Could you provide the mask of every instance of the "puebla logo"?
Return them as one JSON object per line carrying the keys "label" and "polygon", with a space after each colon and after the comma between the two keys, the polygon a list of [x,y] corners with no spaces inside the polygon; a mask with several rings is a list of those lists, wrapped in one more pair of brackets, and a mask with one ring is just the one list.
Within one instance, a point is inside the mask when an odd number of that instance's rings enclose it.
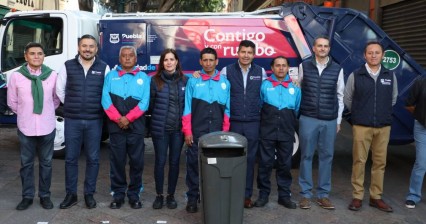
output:
{"label": "puebla logo", "polygon": [[120,41],[119,36],[119,34],[110,34],[110,41],[109,39],[110,43],[115,44],[119,42]]}

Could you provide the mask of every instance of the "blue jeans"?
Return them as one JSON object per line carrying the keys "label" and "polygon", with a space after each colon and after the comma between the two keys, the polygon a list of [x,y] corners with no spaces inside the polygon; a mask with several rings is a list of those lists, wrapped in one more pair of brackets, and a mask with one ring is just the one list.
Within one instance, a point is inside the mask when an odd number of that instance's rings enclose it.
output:
{"label": "blue jeans", "polygon": [[247,166],[246,181],[245,198],[251,198],[253,191],[254,172],[255,164],[257,157],[259,149],[259,140],[260,122],[249,122],[231,121],[230,131],[243,135],[247,138]]}
{"label": "blue jeans", "polygon": [[259,160],[258,175],[257,180],[259,191],[259,198],[268,198],[270,194],[271,190],[271,183],[270,179],[275,159],[275,154],[277,155],[277,160],[276,177],[278,188],[278,198],[291,198],[291,192],[290,187],[292,182],[291,169],[291,162],[293,147],[293,141],[279,141],[273,140],[261,139],[259,154]]}
{"label": "blue jeans", "polygon": [[82,146],[84,147],[83,153],[84,152],[86,159],[86,166],[84,186],[84,194],[94,194],[96,190],[96,185],[99,168],[99,155],[102,131],[103,119],[87,120],[65,118],[65,140],[66,144],[65,163],[66,189],[67,194],[77,194],[78,170],[78,162]]}
{"label": "blue jeans", "polygon": [[301,190],[300,194],[306,198],[312,198],[313,195],[312,190],[313,186],[312,175],[312,161],[316,148],[318,151],[319,166],[318,175],[318,184],[316,193],[318,198],[328,197],[331,187],[331,175],[332,163],[334,152],[334,147],[337,129],[337,120],[320,120],[315,118],[304,116],[302,115],[299,120],[299,133],[301,153],[301,158],[299,176],[299,183]]}
{"label": "blue jeans", "polygon": [[21,160],[21,164],[20,173],[22,185],[22,198],[34,198],[35,193],[34,176],[34,160],[37,153],[39,161],[39,184],[38,197],[50,197],[50,191],[52,172],[52,161],[55,133],[54,129],[50,134],[42,136],[25,136],[22,132],[18,130],[18,137],[20,142]]}
{"label": "blue jeans", "polygon": [[[144,134],[138,134],[126,131],[124,132],[110,134],[110,170],[111,190],[115,199],[123,199],[126,193],[130,201],[138,201],[142,190],[142,174],[144,166],[144,152],[145,148],[144,141]],[[126,174],[127,155],[129,158],[129,184],[127,187]]]}
{"label": "blue jeans", "polygon": [[410,181],[409,192],[406,198],[407,200],[411,200],[417,203],[421,200],[421,193],[424,176],[426,172],[426,127],[424,126],[415,119],[414,128],[414,137],[416,148],[416,158],[414,166],[411,174]]}
{"label": "blue jeans", "polygon": [[154,171],[156,190],[156,194],[163,194],[164,176],[164,169],[166,162],[167,158],[167,154],[169,154],[169,164],[168,181],[168,185],[167,194],[174,194],[175,192],[179,174],[179,167],[181,152],[184,140],[183,133],[180,131],[176,131],[168,132],[166,131],[163,137],[157,137],[153,136],[152,139],[154,147],[155,155],[155,166]]}

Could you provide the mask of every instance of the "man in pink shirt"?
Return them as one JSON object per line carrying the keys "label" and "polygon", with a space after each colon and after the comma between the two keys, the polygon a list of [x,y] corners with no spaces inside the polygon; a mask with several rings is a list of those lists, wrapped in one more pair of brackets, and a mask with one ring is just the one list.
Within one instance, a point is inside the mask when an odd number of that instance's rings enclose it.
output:
{"label": "man in pink shirt", "polygon": [[35,195],[34,172],[34,159],[37,153],[39,160],[39,185],[38,194],[41,206],[45,209],[53,209],[53,204],[50,199],[50,190],[52,171],[52,161],[55,132],[55,110],[59,105],[60,101],[55,92],[57,73],[43,64],[44,58],[44,51],[42,45],[38,43],[29,43],[25,48],[24,55],[27,62],[12,74],[8,83],[7,101],[8,105],[13,112],[17,114],[18,137],[20,142],[21,160],[21,164],[20,173],[22,185],[22,200],[15,209],[20,210],[25,210],[33,203],[33,199]]}

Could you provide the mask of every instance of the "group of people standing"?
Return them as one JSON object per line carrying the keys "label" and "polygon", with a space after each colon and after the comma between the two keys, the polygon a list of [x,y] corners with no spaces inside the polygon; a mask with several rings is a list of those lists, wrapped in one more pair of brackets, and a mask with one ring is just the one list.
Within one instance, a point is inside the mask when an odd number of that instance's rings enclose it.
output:
{"label": "group of people standing", "polygon": [[[291,200],[291,161],[294,138],[298,121],[301,153],[299,180],[301,199],[298,206],[303,209],[310,209],[313,196],[312,166],[314,153],[318,151],[319,166],[316,192],[316,203],[324,209],[335,209],[329,197],[335,138],[340,129],[344,104],[351,111],[354,137],[352,174],[353,198],[348,208],[355,211],[361,209],[364,195],[364,182],[365,164],[370,149],[373,161],[369,205],[390,213],[393,209],[382,200],[387,147],[389,140],[392,110],[398,94],[396,75],[380,65],[384,50],[379,42],[371,42],[366,45],[364,53],[366,63],[351,74],[345,87],[342,67],[329,57],[330,43],[328,37],[320,36],[315,39],[312,49],[314,56],[300,64],[298,80],[292,80],[288,73],[290,64],[284,56],[278,56],[271,61],[272,74],[268,77],[264,68],[253,63],[256,47],[252,41],[241,40],[238,51],[238,61],[225,67],[219,72],[216,68],[219,59],[214,49],[206,48],[201,51],[199,62],[202,68],[193,74],[183,75],[178,53],[172,49],[166,49],[162,52],[156,74],[151,78],[137,67],[137,52],[133,46],[123,46],[119,53],[119,66],[112,70],[97,57],[97,42],[92,35],[83,35],[78,43],[79,51],[75,58],[67,61],[58,73],[43,65],[44,55],[43,46],[37,43],[29,43],[25,48],[26,63],[12,75],[8,85],[8,105],[18,116],[18,136],[20,141],[21,159],[22,200],[15,209],[25,210],[32,204],[35,194],[33,161],[37,153],[40,162],[38,194],[41,206],[46,209],[54,208],[50,198],[50,187],[52,172],[53,141],[55,134],[55,110],[62,101],[64,105],[66,151],[65,158],[65,179],[66,195],[59,207],[64,210],[77,204],[78,159],[83,146],[86,157],[86,168],[84,186],[84,197],[87,208],[96,208],[94,197],[99,166],[99,154],[104,112],[108,116],[107,123],[110,136],[110,174],[112,201],[109,208],[118,209],[124,204],[126,195],[131,208],[138,209],[142,207],[140,196],[143,186],[145,114],[151,113],[151,131],[155,154],[155,166],[154,170],[156,197],[152,207],[159,210],[165,205],[170,209],[176,208],[175,192],[179,173],[179,163],[183,144],[187,144],[186,155],[187,212],[197,212],[199,199],[198,139],[203,135],[215,131],[232,131],[247,137],[247,170],[244,208],[263,207],[268,203],[271,190],[270,179],[276,154],[276,174],[278,189],[278,203],[293,210],[298,205]],[[417,157],[410,182],[410,192],[407,197],[406,206],[413,209],[420,200],[422,183],[425,172],[425,121],[426,83],[423,79],[415,84],[406,107],[415,114],[416,121],[414,130],[417,150]],[[255,166],[258,160],[257,187],[259,191],[257,201],[252,201]],[[165,165],[169,161],[167,196],[164,196]],[[126,161],[129,160],[129,184],[126,175]]]}

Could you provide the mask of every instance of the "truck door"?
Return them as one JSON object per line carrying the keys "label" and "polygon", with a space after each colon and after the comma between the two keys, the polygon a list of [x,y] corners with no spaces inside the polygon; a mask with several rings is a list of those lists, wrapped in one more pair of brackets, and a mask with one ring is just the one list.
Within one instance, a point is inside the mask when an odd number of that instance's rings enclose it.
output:
{"label": "truck door", "polygon": [[[1,41],[1,71],[6,72],[9,76],[11,70],[15,70],[25,62],[24,51],[25,46],[30,42],[36,42],[42,44],[45,49],[45,64],[49,64],[49,61],[53,62],[56,61],[64,61],[66,56],[64,55],[63,40],[64,15],[58,15],[54,17],[49,16],[29,17],[16,18],[11,17],[6,24],[2,34],[3,38]],[[59,69],[61,65],[54,63],[50,63],[50,67],[55,70]]]}

